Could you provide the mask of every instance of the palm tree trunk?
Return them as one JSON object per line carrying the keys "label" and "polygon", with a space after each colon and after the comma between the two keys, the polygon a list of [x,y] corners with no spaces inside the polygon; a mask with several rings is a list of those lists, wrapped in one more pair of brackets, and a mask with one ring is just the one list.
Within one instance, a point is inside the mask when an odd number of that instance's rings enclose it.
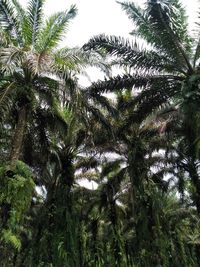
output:
{"label": "palm tree trunk", "polygon": [[193,185],[195,189],[194,198],[194,199],[196,206],[198,214],[200,214],[200,181],[198,173],[196,169],[196,167],[194,163],[189,165],[189,174]]}
{"label": "palm tree trunk", "polygon": [[14,134],[12,142],[12,144],[10,156],[11,163],[13,163],[17,161],[19,159],[23,142],[25,132],[26,128],[27,120],[27,110],[26,106],[24,106],[19,110],[18,115],[18,119]]}

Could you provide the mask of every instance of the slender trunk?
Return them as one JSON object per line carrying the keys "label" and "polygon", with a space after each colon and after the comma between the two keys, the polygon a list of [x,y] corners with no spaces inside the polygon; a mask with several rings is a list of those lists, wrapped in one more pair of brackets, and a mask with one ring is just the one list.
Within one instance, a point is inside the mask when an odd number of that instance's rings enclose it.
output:
{"label": "slender trunk", "polygon": [[200,181],[198,173],[196,169],[196,167],[194,163],[192,163],[191,165],[190,163],[188,170],[189,168],[189,174],[193,185],[195,189],[194,198],[194,199],[196,206],[198,214],[200,214]]}
{"label": "slender trunk", "polygon": [[26,128],[27,120],[27,108],[24,106],[19,110],[18,115],[18,119],[17,123],[13,137],[11,150],[10,157],[11,163],[13,163],[17,161],[19,159],[23,142],[25,132]]}

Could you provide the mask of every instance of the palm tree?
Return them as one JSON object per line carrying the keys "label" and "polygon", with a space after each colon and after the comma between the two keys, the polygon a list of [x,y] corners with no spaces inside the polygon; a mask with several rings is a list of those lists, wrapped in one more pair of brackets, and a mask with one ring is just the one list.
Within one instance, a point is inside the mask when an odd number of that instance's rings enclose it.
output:
{"label": "palm tree", "polygon": [[127,68],[130,74],[115,77],[105,81],[94,84],[88,89],[94,96],[108,91],[110,92],[122,90],[128,88],[136,90],[136,94],[129,102],[126,107],[132,109],[124,126],[130,128],[133,123],[141,122],[161,108],[173,105],[178,109],[181,115],[181,119],[177,123],[182,130],[182,134],[177,141],[180,145],[182,153],[187,159],[187,171],[194,188],[193,199],[199,213],[200,211],[200,182],[199,178],[197,145],[199,138],[199,63],[199,39],[190,37],[187,28],[187,21],[185,12],[179,0],[171,1],[161,1],[147,1],[145,8],[141,8],[135,4],[130,2],[124,2],[120,3],[122,7],[133,21],[135,26],[132,36],[141,40],[147,45],[145,48],[136,41],[133,43],[120,37],[102,35],[92,38],[84,47],[85,49],[102,50],[106,51],[109,55],[117,57],[116,63]]}
{"label": "palm tree", "polygon": [[77,10],[75,6],[71,6],[69,10],[56,13],[43,22],[43,12],[44,0],[37,0],[29,1],[27,10],[24,10],[17,0],[9,1],[5,0],[0,2],[0,24],[3,37],[7,40],[7,44],[1,47],[0,52],[1,71],[4,75],[1,85],[0,102],[1,107],[5,113],[5,107],[10,101],[13,112],[15,112],[14,130],[10,152],[10,160],[15,161],[19,159],[25,134],[27,130],[27,124],[30,119],[32,112],[38,108],[41,104],[44,108],[45,105],[53,106],[52,111],[57,114],[56,109],[55,97],[58,97],[58,88],[59,84],[58,79],[53,81],[52,75],[57,75],[57,77],[64,77],[68,70],[79,70],[79,65],[83,63],[83,59],[79,57],[81,52],[75,51],[71,51],[67,48],[58,49],[58,45],[71,19],[75,17]]}

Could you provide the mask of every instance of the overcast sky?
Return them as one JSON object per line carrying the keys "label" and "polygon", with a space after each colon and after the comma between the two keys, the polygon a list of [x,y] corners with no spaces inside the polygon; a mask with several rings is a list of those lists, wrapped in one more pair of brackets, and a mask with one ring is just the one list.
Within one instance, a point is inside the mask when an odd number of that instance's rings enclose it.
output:
{"label": "overcast sky", "polygon": [[[48,15],[58,11],[64,10],[68,8],[72,4],[76,4],[78,10],[78,14],[70,26],[68,34],[66,35],[65,44],[69,46],[76,46],[84,44],[90,37],[102,33],[111,34],[128,37],[129,32],[133,29],[131,21],[127,17],[125,13],[121,9],[120,5],[114,0],[46,0],[45,9],[45,14]],[[189,16],[190,25],[196,17],[197,12],[198,8],[197,3],[198,0],[182,0],[183,4],[187,7],[187,11]],[[20,2],[26,5],[28,1],[26,0],[20,0]],[[140,4],[145,1],[141,0],[135,1]]]}

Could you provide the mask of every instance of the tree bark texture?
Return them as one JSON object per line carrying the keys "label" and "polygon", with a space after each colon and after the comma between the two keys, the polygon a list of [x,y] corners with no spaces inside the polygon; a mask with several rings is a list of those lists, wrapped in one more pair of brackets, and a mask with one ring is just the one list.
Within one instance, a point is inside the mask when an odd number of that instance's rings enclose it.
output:
{"label": "tree bark texture", "polygon": [[18,160],[19,160],[24,138],[26,128],[27,120],[27,108],[26,106],[22,106],[18,113],[18,119],[16,127],[14,133],[13,137],[11,150],[10,157],[11,162],[15,162]]}

